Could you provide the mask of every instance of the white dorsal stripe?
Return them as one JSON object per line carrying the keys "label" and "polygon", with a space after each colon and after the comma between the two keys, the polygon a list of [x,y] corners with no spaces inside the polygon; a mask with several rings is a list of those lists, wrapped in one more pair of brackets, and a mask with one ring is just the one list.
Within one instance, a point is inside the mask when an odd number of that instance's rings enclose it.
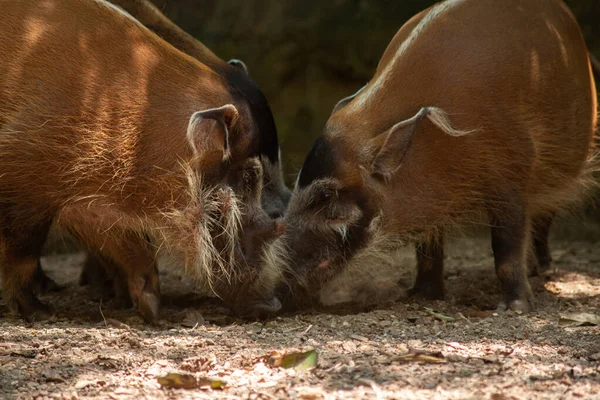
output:
{"label": "white dorsal stripe", "polygon": [[465,0],[447,0],[434,6],[421,20],[414,28],[406,39],[402,42],[392,60],[386,66],[383,72],[379,75],[377,79],[369,83],[365,89],[360,91],[350,105],[355,109],[359,109],[363,107],[375,97],[379,95],[380,90],[384,90],[388,81],[395,70],[396,64],[401,57],[405,54],[411,45],[429,25],[433,21],[438,17]]}
{"label": "white dorsal stripe", "polygon": [[142,24],[128,12],[119,6],[116,5],[106,0],[96,0],[96,1],[105,5],[112,9],[113,9],[135,22],[136,24],[145,28],[146,27]]}

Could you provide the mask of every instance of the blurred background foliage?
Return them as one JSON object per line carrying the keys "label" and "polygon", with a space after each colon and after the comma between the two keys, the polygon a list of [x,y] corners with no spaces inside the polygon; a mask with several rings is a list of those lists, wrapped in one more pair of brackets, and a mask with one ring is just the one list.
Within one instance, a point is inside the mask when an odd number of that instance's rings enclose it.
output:
{"label": "blurred background foliage", "polygon": [[[355,92],[370,79],[383,52],[397,30],[413,15],[433,4],[435,0],[192,0],[153,0],[167,16],[210,48],[223,59],[240,58],[246,63],[252,76],[268,98],[274,113],[280,136],[286,179],[292,181],[313,141],[320,133],[333,107],[338,100]],[[566,0],[578,19],[591,52],[600,58],[600,0]]]}

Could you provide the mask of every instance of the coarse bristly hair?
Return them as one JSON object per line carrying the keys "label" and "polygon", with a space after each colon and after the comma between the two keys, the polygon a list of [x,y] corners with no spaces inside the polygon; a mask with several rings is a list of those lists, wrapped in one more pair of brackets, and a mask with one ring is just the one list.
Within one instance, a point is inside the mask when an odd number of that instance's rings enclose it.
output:
{"label": "coarse bristly hair", "polygon": [[158,226],[151,230],[160,243],[157,250],[161,259],[168,265],[183,265],[187,273],[196,278],[198,284],[206,286],[212,290],[215,275],[229,282],[235,279],[234,258],[234,250],[241,226],[241,210],[239,201],[232,189],[225,185],[207,188],[203,186],[201,176],[187,166],[188,189],[187,194],[188,199],[187,204],[183,209],[174,208],[162,213],[163,225]]}
{"label": "coarse bristly hair", "polygon": [[292,289],[291,283],[289,280],[291,275],[296,279],[302,279],[302,277],[294,273],[292,266],[292,258],[290,250],[286,244],[288,239],[289,234],[285,233],[270,243],[263,245],[260,270],[256,280],[253,284],[254,291],[260,293],[265,293],[272,292],[280,284],[287,284]]}

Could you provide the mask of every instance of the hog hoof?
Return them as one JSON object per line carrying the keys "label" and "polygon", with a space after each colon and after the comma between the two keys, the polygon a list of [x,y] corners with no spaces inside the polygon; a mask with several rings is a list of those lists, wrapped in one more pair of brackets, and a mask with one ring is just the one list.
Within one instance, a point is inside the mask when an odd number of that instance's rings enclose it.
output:
{"label": "hog hoof", "polygon": [[40,309],[35,311],[26,316],[24,316],[24,319],[29,322],[34,322],[45,321],[51,318],[53,314],[51,310],[48,308],[44,310]]}
{"label": "hog hoof", "polygon": [[144,320],[149,323],[153,323],[157,321],[159,313],[160,307],[160,294],[144,291],[138,300],[138,309]]}
{"label": "hog hoof", "polygon": [[534,276],[546,277],[550,275],[554,272],[554,269],[548,264],[542,265],[541,263],[529,268],[528,275],[530,277],[536,277]]}
{"label": "hog hoof", "polygon": [[433,285],[427,284],[429,285],[422,285],[418,286],[416,285],[409,289],[407,293],[409,297],[420,297],[429,300],[444,300],[444,291],[443,286],[441,287],[437,285]]}
{"label": "hog hoof", "polygon": [[549,263],[547,264],[539,264],[537,267],[536,271],[536,275],[543,277],[546,277],[550,275],[554,272],[555,272],[554,267],[553,269]]}
{"label": "hog hoof", "polygon": [[129,295],[129,289],[126,280],[119,276],[117,276],[113,282],[113,286],[115,302],[116,305],[123,308],[129,308],[133,306],[133,304]]}
{"label": "hog hoof", "polygon": [[509,310],[517,312],[527,313],[533,311],[534,308],[532,302],[528,300],[523,300],[517,299],[519,300],[514,300],[509,303],[502,301],[497,308],[497,312],[504,312]]}
{"label": "hog hoof", "polygon": [[35,322],[47,320],[51,317],[53,313],[50,307],[41,302],[35,297],[32,295],[29,299],[21,301],[16,300],[10,303],[10,308],[11,310],[21,315],[23,319],[29,322]]}

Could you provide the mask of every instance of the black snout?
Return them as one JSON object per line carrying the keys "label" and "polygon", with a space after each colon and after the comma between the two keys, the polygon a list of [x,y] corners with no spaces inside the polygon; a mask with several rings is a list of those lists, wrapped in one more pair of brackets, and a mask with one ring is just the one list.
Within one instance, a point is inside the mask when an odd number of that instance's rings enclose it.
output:
{"label": "black snout", "polygon": [[264,299],[256,299],[252,301],[246,302],[243,304],[239,303],[233,310],[234,313],[239,316],[245,318],[267,318],[271,317],[281,310],[282,305],[279,299],[275,296]]}

